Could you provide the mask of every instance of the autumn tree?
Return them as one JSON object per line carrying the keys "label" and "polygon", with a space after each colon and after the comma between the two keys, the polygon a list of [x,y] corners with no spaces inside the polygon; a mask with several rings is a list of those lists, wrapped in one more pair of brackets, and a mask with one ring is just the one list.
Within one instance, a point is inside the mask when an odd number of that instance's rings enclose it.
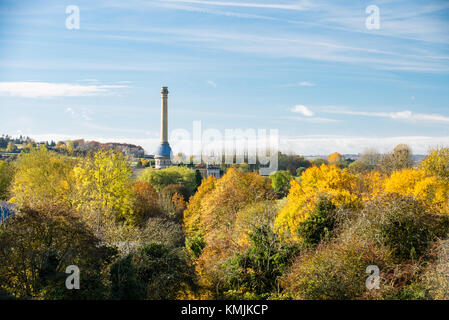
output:
{"label": "autumn tree", "polygon": [[356,207],[360,205],[360,198],[355,192],[356,180],[354,175],[333,165],[329,166],[323,164],[319,167],[314,166],[306,170],[302,175],[301,183],[292,180],[286,204],[280,211],[276,220],[275,225],[279,233],[288,239],[295,240],[299,240],[297,232],[300,223],[304,221],[315,209],[315,207],[321,194],[326,194],[330,196],[333,204],[337,207]]}
{"label": "autumn tree", "polygon": [[379,168],[383,173],[390,174],[395,171],[407,168],[413,167],[414,163],[411,149],[408,145],[404,144],[398,144],[392,152],[384,154],[381,158]]}
{"label": "autumn tree", "polygon": [[201,275],[202,286],[209,288],[219,281],[216,274],[221,272],[219,265],[225,260],[235,253],[239,246],[238,242],[233,237],[239,211],[251,204],[273,197],[270,181],[266,178],[260,176],[256,173],[246,173],[230,167],[225,175],[218,180],[204,180],[197,193],[190,201],[184,219],[188,236],[200,234],[204,243],[204,248],[197,262],[197,270]]}
{"label": "autumn tree", "polygon": [[163,213],[161,208],[159,204],[159,198],[157,193],[153,187],[149,183],[141,181],[137,181],[134,185],[135,201],[134,207],[133,224],[136,225],[143,225],[149,218],[161,216]]}
{"label": "autumn tree", "polygon": [[[0,279],[0,288],[6,291],[10,295],[20,298],[61,299],[99,299],[106,298],[105,278],[103,272],[115,251],[102,245],[74,211],[64,205],[48,203],[44,205],[35,205],[33,209],[26,207],[22,207],[19,213],[9,218],[8,223],[0,224]],[[82,273],[82,284],[80,290],[67,290],[65,286],[66,275],[65,270],[68,265],[75,265],[79,267]]]}
{"label": "autumn tree", "polygon": [[114,150],[101,150],[80,159],[79,163],[73,168],[74,182],[74,190],[71,200],[75,208],[81,212],[86,213],[101,213],[107,217],[112,217],[119,221],[127,220],[134,221],[134,216],[133,206],[135,199],[133,184],[131,178],[132,172],[129,164],[122,153]]}
{"label": "autumn tree", "polygon": [[381,155],[380,154],[377,150],[370,148],[364,151],[360,156],[358,160],[350,164],[349,168],[352,172],[357,173],[368,172],[377,169],[378,166],[381,159]]}
{"label": "autumn tree", "polygon": [[14,143],[10,141],[10,143],[9,141],[5,151],[8,152],[15,152],[17,151],[17,147]]}
{"label": "autumn tree", "polygon": [[397,194],[405,196],[411,196],[425,203],[428,207],[441,212],[446,212],[449,208],[449,186],[443,179],[433,176],[428,176],[424,170],[410,169],[405,169],[393,172],[389,178],[385,180],[383,188],[385,193]]}
{"label": "autumn tree", "polygon": [[343,162],[344,158],[340,153],[336,152],[335,152],[328,156],[328,162],[331,166],[333,164],[337,165]]}
{"label": "autumn tree", "polygon": [[442,179],[447,183],[449,183],[449,148],[437,148],[432,150],[428,156],[420,163],[420,168],[422,168],[428,175],[432,175],[438,177]]}
{"label": "autumn tree", "polygon": [[71,190],[71,182],[73,162],[72,160],[54,152],[47,150],[44,145],[37,148],[32,148],[29,152],[20,154],[15,164],[15,174],[11,189],[13,202],[19,205],[41,203],[45,202],[58,203],[68,203]]}

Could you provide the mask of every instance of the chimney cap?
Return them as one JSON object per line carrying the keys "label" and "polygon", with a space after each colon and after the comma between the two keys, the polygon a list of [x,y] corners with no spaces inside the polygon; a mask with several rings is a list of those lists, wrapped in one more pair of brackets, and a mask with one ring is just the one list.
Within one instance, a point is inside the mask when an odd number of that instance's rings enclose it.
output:
{"label": "chimney cap", "polygon": [[168,87],[163,86],[162,88],[161,86],[161,93],[168,93]]}

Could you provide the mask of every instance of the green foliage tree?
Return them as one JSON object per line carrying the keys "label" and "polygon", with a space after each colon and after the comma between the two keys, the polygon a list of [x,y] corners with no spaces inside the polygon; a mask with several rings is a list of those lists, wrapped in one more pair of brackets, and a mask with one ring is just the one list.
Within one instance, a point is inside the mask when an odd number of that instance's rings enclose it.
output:
{"label": "green foliage tree", "polygon": [[272,228],[268,225],[255,226],[249,234],[250,246],[242,253],[237,253],[224,264],[226,286],[228,289],[224,294],[225,298],[252,299],[263,299],[280,293],[281,288],[279,281],[285,269],[290,266],[292,258],[297,251],[297,247],[295,245],[282,242],[277,234],[273,232]]}
{"label": "green foliage tree", "polygon": [[187,255],[183,249],[179,248],[171,248],[162,244],[156,243],[149,243],[139,248],[129,255],[117,261],[111,268],[112,297],[120,299],[148,299],[153,300],[176,299],[179,294],[195,286],[194,277],[194,271],[189,263]]}
{"label": "green foliage tree", "polygon": [[303,244],[307,246],[313,246],[319,243],[322,239],[329,238],[334,227],[336,222],[334,211],[336,210],[336,206],[332,203],[331,199],[330,199],[323,195],[318,200],[315,208],[313,213],[307,216],[305,220],[300,222],[298,229],[298,234],[301,239]]}
{"label": "green foliage tree", "polygon": [[272,187],[273,189],[279,197],[283,198],[283,197],[287,196],[288,192],[290,188],[290,182],[293,178],[289,171],[277,171],[269,175],[271,181]]}
{"label": "green foliage tree", "polygon": [[197,184],[196,178],[195,171],[190,169],[186,167],[170,167],[165,169],[157,170],[153,168],[148,168],[144,170],[141,174],[138,179],[142,181],[149,182],[154,189],[159,192],[165,187],[171,184],[182,184],[189,190],[190,194],[193,194],[196,188]]}
{"label": "green foliage tree", "polygon": [[12,166],[9,162],[5,161],[0,161],[0,200],[8,200],[10,197],[10,187],[12,183],[14,175],[14,170]]}
{"label": "green foliage tree", "polygon": [[297,173],[297,169],[301,167],[308,168],[313,165],[310,161],[306,159],[302,156],[296,155],[287,155],[280,152],[279,151],[278,158],[278,169],[281,170],[285,170],[289,171],[292,176],[296,174]]}
{"label": "green foliage tree", "polygon": [[[115,253],[115,251],[103,246],[73,210],[58,204],[48,203],[44,205],[36,205],[33,209],[25,207],[20,209],[19,213],[9,218],[7,223],[0,224],[0,278],[0,287],[10,295],[19,298],[66,299],[100,299],[105,298],[106,290],[102,271]],[[78,290],[67,290],[65,286],[66,277],[65,270],[68,265],[77,265],[82,271],[82,287]]]}

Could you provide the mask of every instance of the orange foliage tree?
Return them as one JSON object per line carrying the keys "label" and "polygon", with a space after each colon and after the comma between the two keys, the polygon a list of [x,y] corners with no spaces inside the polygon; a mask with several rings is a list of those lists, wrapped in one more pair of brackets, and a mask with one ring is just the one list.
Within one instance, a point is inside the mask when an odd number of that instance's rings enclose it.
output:
{"label": "orange foliage tree", "polygon": [[260,176],[256,173],[244,173],[240,170],[230,168],[224,176],[218,180],[209,178],[204,181],[190,201],[184,216],[184,224],[187,236],[193,236],[200,233],[204,241],[204,248],[196,262],[197,271],[200,276],[200,284],[205,288],[217,287],[218,275],[221,271],[220,266],[226,259],[230,257],[238,250],[242,250],[234,231],[236,228],[240,230],[236,225],[239,213],[247,206],[274,197],[269,178]]}

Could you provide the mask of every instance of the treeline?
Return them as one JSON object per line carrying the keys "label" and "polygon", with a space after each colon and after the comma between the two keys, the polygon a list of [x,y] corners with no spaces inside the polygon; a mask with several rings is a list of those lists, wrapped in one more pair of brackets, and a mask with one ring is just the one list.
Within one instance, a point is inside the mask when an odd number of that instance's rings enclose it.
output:
{"label": "treeline", "polygon": [[[311,162],[295,155],[283,159],[282,169],[266,178],[244,168],[229,168],[221,178],[201,179],[199,172],[185,167],[173,167],[162,170],[148,168],[137,178],[133,177],[129,163],[123,153],[115,150],[101,150],[73,157],[40,147],[21,153],[16,161],[0,162],[0,198],[14,204],[14,212],[0,223],[0,293],[5,297],[32,299],[423,299],[445,299],[449,297],[448,249],[449,215],[449,148],[434,149],[420,164],[413,164],[410,147],[399,145],[391,153],[379,155],[369,150],[356,162],[349,162],[336,153],[325,160]],[[67,290],[65,268],[70,265],[78,266],[81,273],[81,289]],[[379,269],[378,289],[367,289],[367,267]]]}
{"label": "treeline", "polygon": [[[140,146],[124,143],[102,143],[95,141],[86,141],[82,139],[62,141],[55,142],[53,140],[49,142],[47,141],[38,143],[29,137],[24,137],[21,135],[17,138],[13,138],[7,135],[0,137],[0,152],[2,149],[7,152],[17,153],[22,150],[27,151],[40,145],[44,145],[48,149],[52,150],[56,152],[74,156],[81,155],[85,155],[90,152],[98,151],[102,149],[119,151],[123,153],[127,156],[135,159],[144,157],[145,155],[144,149]],[[21,148],[18,147],[19,144]]]}

